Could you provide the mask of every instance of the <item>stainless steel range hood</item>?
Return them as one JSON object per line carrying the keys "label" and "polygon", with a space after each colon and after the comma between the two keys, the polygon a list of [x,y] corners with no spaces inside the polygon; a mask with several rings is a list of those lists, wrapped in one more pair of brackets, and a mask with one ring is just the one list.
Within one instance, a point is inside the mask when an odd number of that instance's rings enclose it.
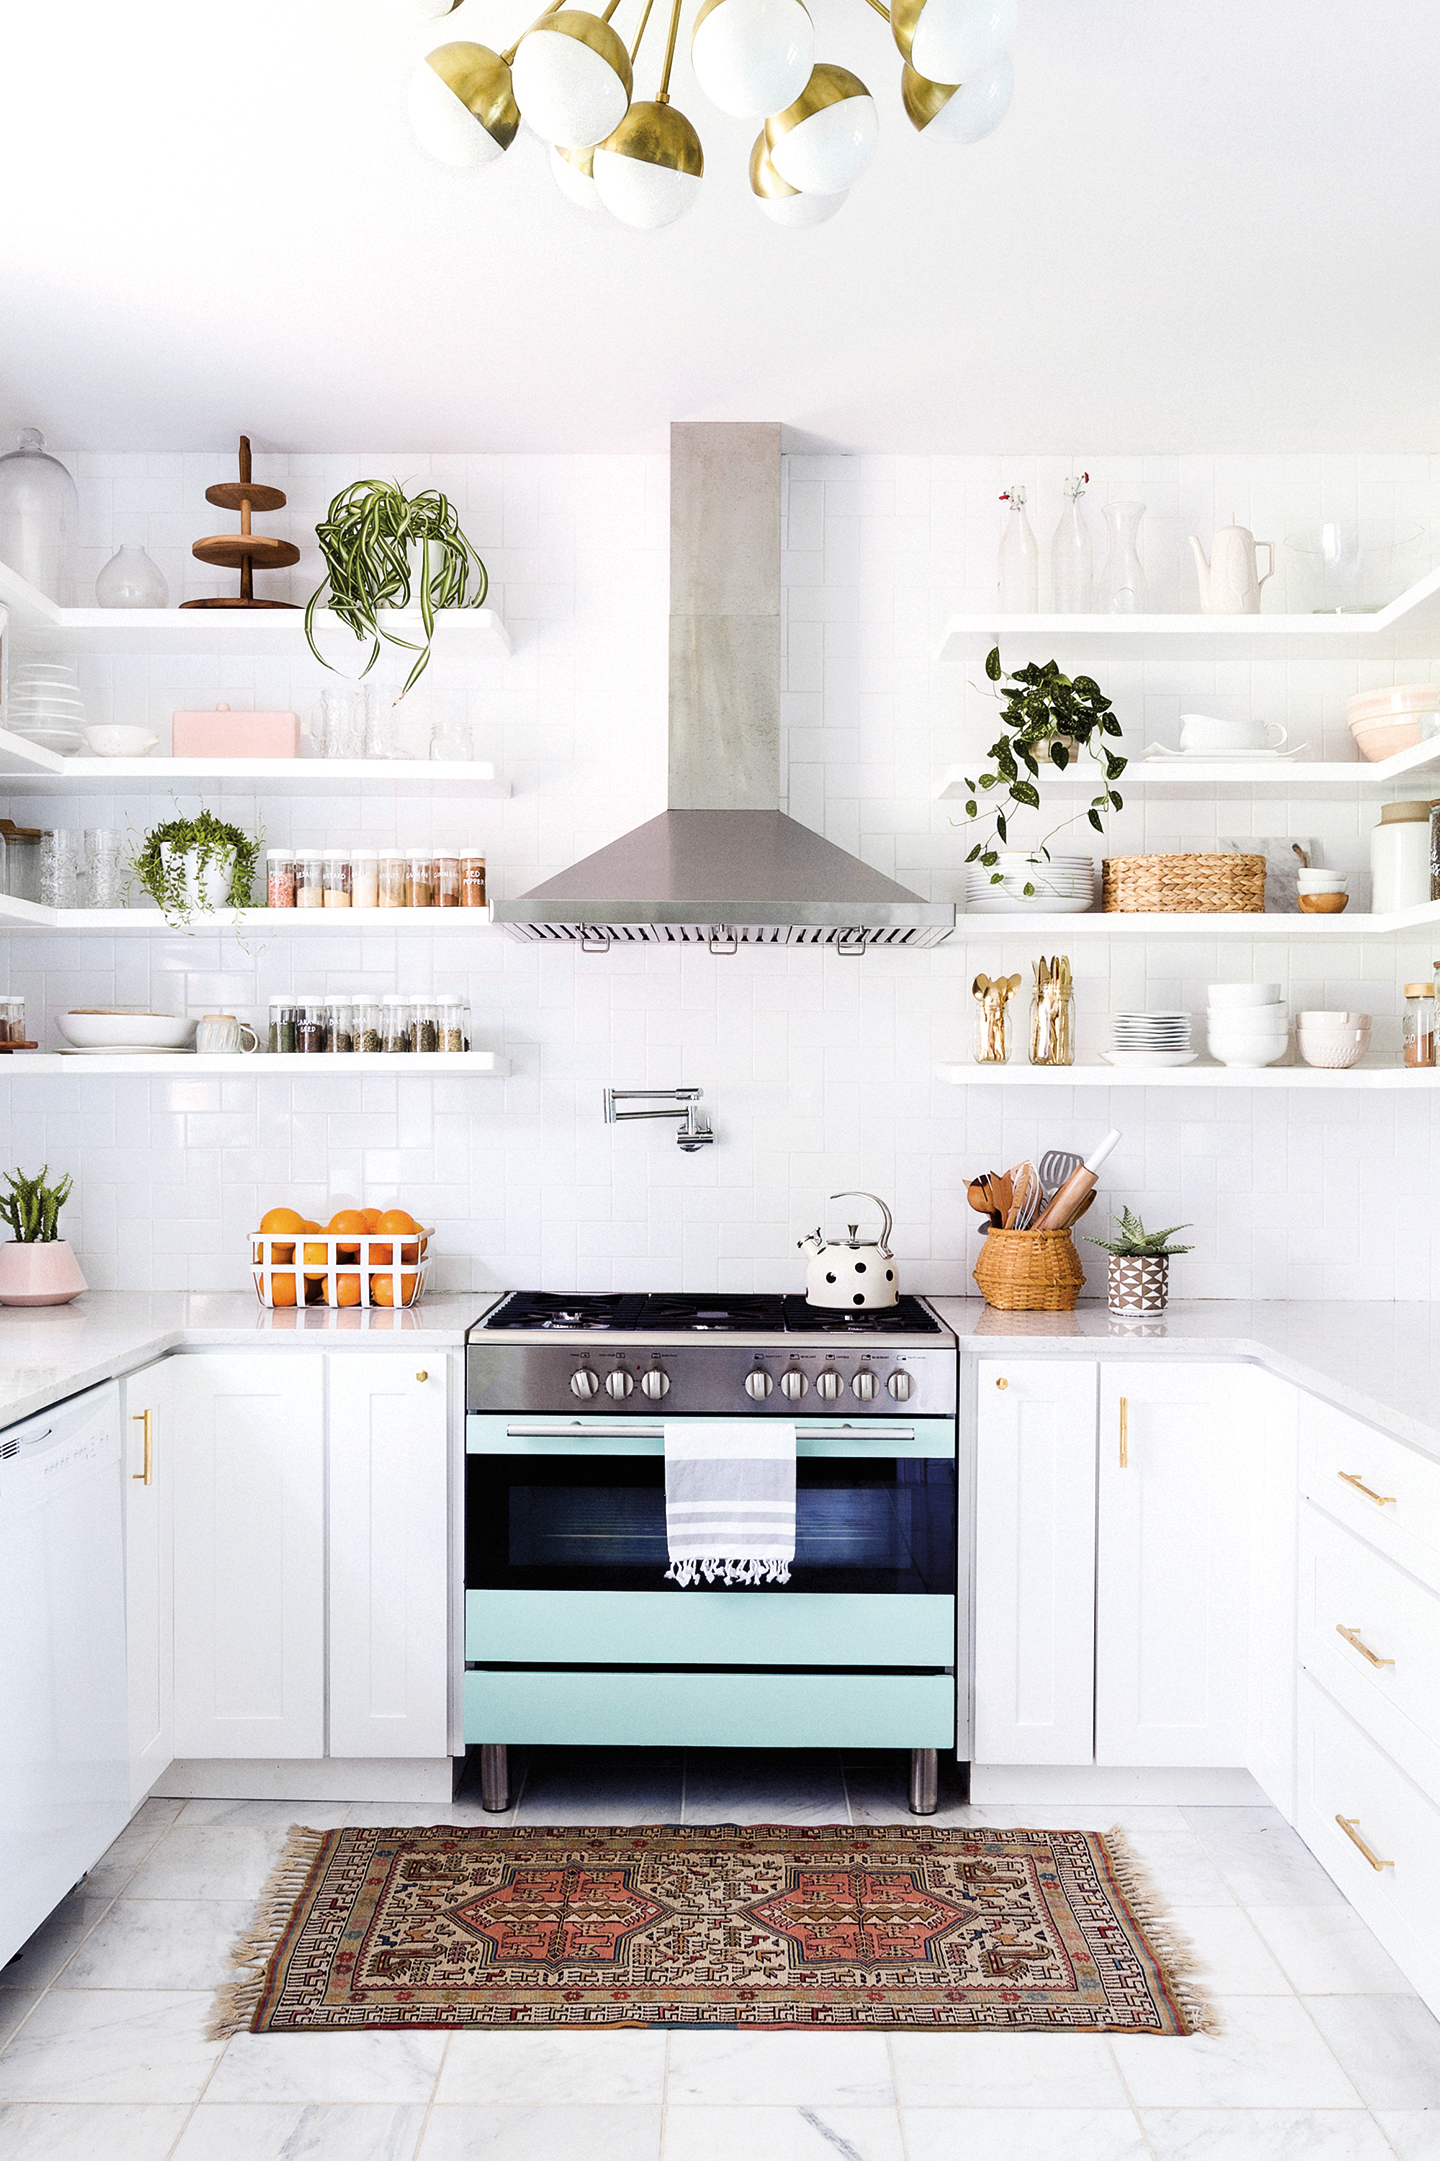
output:
{"label": "stainless steel range hood", "polygon": [[721,952],[736,943],[829,944],[856,953],[869,944],[935,945],[951,933],[955,918],[952,904],[927,902],[780,811],[780,428],[769,424],[673,424],[671,431],[671,579],[668,810],[516,900],[496,904],[494,917],[522,939],[603,948],[615,942],[704,943]]}

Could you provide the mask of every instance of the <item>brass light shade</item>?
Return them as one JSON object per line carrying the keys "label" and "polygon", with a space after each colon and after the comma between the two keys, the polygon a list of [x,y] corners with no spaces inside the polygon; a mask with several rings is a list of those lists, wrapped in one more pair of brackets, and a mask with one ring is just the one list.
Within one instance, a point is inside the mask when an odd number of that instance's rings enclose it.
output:
{"label": "brass light shade", "polygon": [[771,160],[780,176],[802,192],[830,196],[847,190],[872,157],[878,135],[878,118],[874,102],[863,82],[846,68],[822,62],[815,67],[802,95],[789,107],[765,121],[764,137]]}
{"label": "brass light shade", "polygon": [[907,61],[902,70],[901,90],[904,109],[916,131],[923,132],[954,94],[959,85],[937,84],[918,74]]}
{"label": "brass light shade", "polygon": [[412,127],[421,146],[442,163],[459,169],[493,162],[511,145],[521,118],[512,92],[510,68],[501,56],[480,44],[458,41],[434,49],[416,69],[409,87],[408,106]]}
{"label": "brass light shade", "polygon": [[426,62],[502,149],[507,149],[518,131],[521,116],[514,97],[511,70],[499,54],[477,43],[458,41],[438,48],[426,57]]}
{"label": "brass light shade", "polygon": [[849,191],[841,191],[833,195],[808,194],[794,188],[777,172],[769,156],[763,129],[752,148],[749,164],[750,188],[761,209],[772,223],[794,228],[807,228],[826,221],[843,207]]}
{"label": "brass light shade", "polygon": [[562,8],[537,22],[520,41],[515,58],[515,95],[524,119],[543,140],[569,147],[590,147],[610,134],[622,119],[631,100],[633,82],[630,56],[618,34],[601,16],[580,8]]}
{"label": "brass light shade", "polygon": [[701,177],[704,169],[703,146],[692,124],[672,105],[648,101],[635,101],[616,130],[596,149],[619,154],[657,166]]}
{"label": "brass light shade", "polygon": [[749,161],[749,175],[751,190],[758,197],[768,199],[784,199],[798,196],[800,191],[790,186],[776,171],[770,159],[763,128],[752,148]]}
{"label": "brass light shade", "polygon": [[686,117],[664,101],[633,102],[621,123],[594,151],[594,177],[603,203],[622,222],[649,231],[669,223],[694,204],[704,168],[703,148],[697,133]]}
{"label": "brass light shade", "polygon": [[992,132],[1004,117],[1013,95],[1014,71],[1008,54],[1002,54],[997,62],[957,85],[930,81],[906,62],[902,72],[902,104],[913,126],[931,141],[953,146],[973,144]]}
{"label": "brass light shade", "polygon": [[890,21],[895,42],[905,61],[909,62],[914,33],[927,0],[890,0]]}

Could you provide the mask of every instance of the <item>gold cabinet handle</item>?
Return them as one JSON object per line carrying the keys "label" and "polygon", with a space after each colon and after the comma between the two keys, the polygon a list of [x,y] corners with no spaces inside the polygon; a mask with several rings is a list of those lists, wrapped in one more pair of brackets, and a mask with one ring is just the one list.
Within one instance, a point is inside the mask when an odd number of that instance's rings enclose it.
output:
{"label": "gold cabinet handle", "polygon": [[1006,1390],[1008,1387],[1008,1379],[1001,1377],[996,1380],[995,1385],[998,1390]]}
{"label": "gold cabinet handle", "polygon": [[1123,1470],[1128,1468],[1128,1399],[1122,1395],[1119,1400],[1119,1467]]}
{"label": "gold cabinet handle", "polygon": [[1397,1497],[1380,1494],[1366,1485],[1358,1474],[1338,1472],[1338,1478],[1355,1489],[1378,1506],[1395,1505]]}
{"label": "gold cabinet handle", "polygon": [[1395,1663],[1393,1659],[1379,1657],[1362,1641],[1359,1629],[1336,1624],[1336,1632],[1344,1639],[1374,1668],[1393,1667]]}
{"label": "gold cabinet handle", "polygon": [[1335,1820],[1344,1833],[1377,1873],[1395,1865],[1392,1861],[1379,1857],[1358,1832],[1359,1818],[1347,1818],[1337,1813]]}
{"label": "gold cabinet handle", "polygon": [[131,1474],[133,1482],[143,1482],[148,1488],[153,1482],[153,1410],[147,1408],[142,1414],[132,1414],[132,1422],[141,1422],[143,1426],[143,1469],[141,1473]]}
{"label": "gold cabinet handle", "polygon": [[415,1379],[420,1383],[425,1383],[429,1377],[427,1369],[421,1369],[416,1372]]}

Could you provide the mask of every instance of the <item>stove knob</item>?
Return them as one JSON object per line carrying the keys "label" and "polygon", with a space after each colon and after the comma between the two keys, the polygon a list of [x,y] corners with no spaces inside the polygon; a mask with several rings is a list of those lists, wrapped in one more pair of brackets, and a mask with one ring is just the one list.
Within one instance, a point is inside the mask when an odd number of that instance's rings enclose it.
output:
{"label": "stove knob", "polygon": [[607,1392],[613,1399],[623,1400],[632,1393],[634,1384],[630,1374],[622,1370],[615,1370],[607,1376],[605,1384]]}
{"label": "stove knob", "polygon": [[657,1367],[646,1371],[641,1378],[641,1388],[644,1395],[648,1400],[659,1401],[669,1392],[670,1382],[668,1375],[661,1369]]}
{"label": "stove knob", "polygon": [[901,1402],[908,1401],[913,1392],[913,1378],[906,1370],[898,1369],[889,1376],[886,1384],[888,1391],[894,1399]]}
{"label": "stove knob", "polygon": [[745,1391],[752,1400],[763,1401],[772,1393],[774,1384],[770,1375],[763,1370],[758,1368],[747,1375],[744,1383]]}
{"label": "stove knob", "polygon": [[868,1402],[874,1399],[878,1390],[877,1378],[873,1371],[863,1368],[854,1377],[852,1384],[853,1392],[859,1400]]}
{"label": "stove knob", "polygon": [[796,1401],[806,1393],[808,1384],[805,1374],[799,1368],[790,1368],[781,1376],[780,1385],[783,1394],[789,1401]]}
{"label": "stove knob", "polygon": [[833,1369],[828,1368],[821,1371],[816,1380],[816,1389],[819,1396],[827,1402],[833,1402],[839,1397],[842,1387],[841,1376]]}
{"label": "stove knob", "polygon": [[573,1394],[582,1399],[591,1399],[599,1392],[600,1382],[598,1375],[591,1369],[583,1368],[578,1370],[571,1376],[570,1387]]}

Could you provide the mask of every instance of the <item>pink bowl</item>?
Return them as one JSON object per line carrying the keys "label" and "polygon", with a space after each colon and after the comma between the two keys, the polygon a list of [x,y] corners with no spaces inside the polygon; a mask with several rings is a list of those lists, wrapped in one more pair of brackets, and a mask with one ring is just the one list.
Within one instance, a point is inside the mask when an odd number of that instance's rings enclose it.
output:
{"label": "pink bowl", "polygon": [[1350,722],[1350,728],[1361,756],[1370,761],[1380,761],[1420,743],[1421,731],[1418,717],[1374,722]]}
{"label": "pink bowl", "polygon": [[1346,707],[1347,723],[1365,725],[1407,716],[1440,711],[1440,686],[1433,684],[1404,684],[1373,689],[1350,697]]}

